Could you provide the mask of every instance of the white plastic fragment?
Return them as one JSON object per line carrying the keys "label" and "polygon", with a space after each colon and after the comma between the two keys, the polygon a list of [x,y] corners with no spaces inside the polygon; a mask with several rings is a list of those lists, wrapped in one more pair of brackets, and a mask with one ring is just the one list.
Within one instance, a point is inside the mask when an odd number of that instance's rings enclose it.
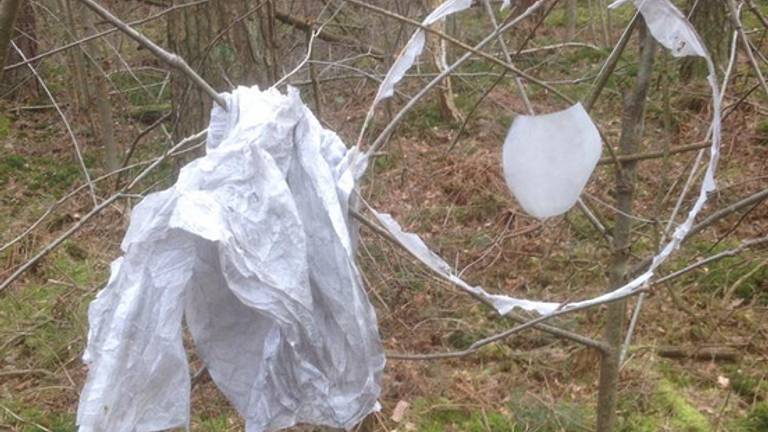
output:
{"label": "white plastic fragment", "polygon": [[290,427],[298,422],[350,428],[376,409],[384,360],[374,311],[367,298],[354,259],[354,240],[347,217],[350,194],[366,162],[355,149],[348,151],[335,133],[323,129],[292,88],[286,96],[274,90],[240,88],[228,96],[228,112],[214,107],[206,155],[183,167],[174,187],[148,196],[133,210],[131,223],[122,245],[124,256],[113,262],[110,280],[89,308],[90,329],[84,358],[90,369],[78,411],[79,431],[142,432],[184,427],[189,423],[190,374],[182,340],[182,315],[186,321],[198,352],[213,380],[246,420],[246,431],[255,432]]}
{"label": "white plastic fragment", "polygon": [[526,212],[541,219],[558,215],[564,213],[575,204],[601,156],[602,141],[598,130],[581,104],[578,103],[567,109],[559,112],[534,116],[520,115],[516,117],[507,135],[503,148],[503,168],[506,181],[515,197]]}
{"label": "white plastic fragment", "polygon": [[[395,85],[403,78],[405,74],[414,64],[419,55],[422,53],[425,43],[425,31],[422,29],[417,29],[413,34],[397,58],[380,85],[371,107],[369,113],[373,111],[377,103],[393,95]],[[469,8],[472,4],[472,0],[448,0],[440,5],[427,16],[421,23],[424,26],[428,26],[445,19],[449,15],[456,13]]]}
{"label": "white plastic fragment", "polygon": [[695,56],[706,58],[708,54],[696,31],[683,14],[667,0],[618,0],[607,7],[614,9],[632,1],[643,16],[645,22],[655,39],[666,48],[676,57]]}
{"label": "white plastic fragment", "polygon": [[[416,234],[404,232],[389,215],[381,215],[370,209],[385,229],[396,239],[417,259],[464,291],[489,303],[502,315],[517,307],[544,315],[558,311],[589,306],[617,299],[630,294],[651,283],[656,269],[677,249],[692,227],[695,219],[707,201],[708,194],[716,189],[715,177],[721,141],[721,95],[713,62],[696,31],[681,12],[667,0],[618,0],[609,7],[616,7],[632,1],[643,16],[647,25],[655,39],[677,56],[699,56],[705,60],[709,71],[708,82],[712,92],[713,116],[710,131],[711,135],[710,158],[698,196],[683,223],[676,227],[670,240],[653,259],[648,269],[624,285],[612,291],[593,298],[577,302],[559,303],[517,299],[507,296],[490,294],[479,287],[473,287],[459,278],[446,262],[431,251]],[[594,142],[594,137],[587,126],[587,121],[577,119],[584,116],[577,113],[579,106],[569,108],[575,112],[563,117],[574,116],[562,130],[569,134],[580,135]],[[548,203],[527,199],[531,214],[547,215],[562,207],[573,198],[573,190],[558,197],[559,205],[550,207]],[[513,142],[522,143],[528,126],[515,132]],[[579,173],[584,173],[591,158],[579,161]],[[530,135],[546,135],[547,131],[539,132],[537,128],[529,128],[535,132]],[[536,117],[523,117],[523,121],[537,123]],[[505,173],[507,170],[507,149],[505,144]],[[509,0],[504,0],[502,7],[509,6]],[[528,148],[523,151],[535,152],[536,148]],[[535,186],[527,186],[528,191],[534,190]],[[556,120],[549,126],[558,127]],[[587,148],[595,146],[592,142]],[[590,125],[594,126],[587,116]]]}
{"label": "white plastic fragment", "polygon": [[[710,157],[698,196],[684,221],[674,231],[671,239],[653,259],[652,263],[646,273],[651,273],[668,258],[671,253],[678,248],[692,227],[696,217],[706,203],[709,194],[716,189],[715,176],[720,153],[721,133],[721,95],[714,64],[700,37],[693,26],[677,8],[667,0],[632,0],[635,6],[643,16],[645,23],[656,40],[672,52],[675,57],[690,56],[695,56],[703,58],[707,65],[709,74],[707,78],[712,93],[713,115],[710,130],[711,136]],[[630,0],[624,0],[614,3],[609,7],[614,7],[625,3]]]}
{"label": "white plastic fragment", "polygon": [[504,315],[516,307],[542,314],[552,313],[559,305],[558,303],[544,302],[534,302],[502,295],[489,294],[481,287],[471,286],[459,277],[450,265],[439,256],[430,250],[418,235],[403,231],[400,225],[389,214],[380,213],[369,207],[370,211],[385,230],[397,240],[409,253],[442,278],[455,285],[462,290],[486,303],[490,304],[499,314]]}

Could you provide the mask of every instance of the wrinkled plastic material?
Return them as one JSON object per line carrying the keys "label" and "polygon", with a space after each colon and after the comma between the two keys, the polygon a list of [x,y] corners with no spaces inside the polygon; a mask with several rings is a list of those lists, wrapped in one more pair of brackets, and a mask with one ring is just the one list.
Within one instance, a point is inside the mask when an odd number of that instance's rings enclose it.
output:
{"label": "wrinkled plastic material", "polygon": [[503,171],[507,183],[516,198],[525,211],[540,219],[560,215],[570,209],[576,202],[600,158],[602,143],[598,130],[580,103],[565,110],[554,113],[530,116],[522,115],[516,117],[507,135],[503,148]]}
{"label": "wrinkled plastic material", "polygon": [[376,409],[384,360],[374,311],[366,296],[354,258],[354,229],[347,218],[350,194],[367,161],[355,149],[348,151],[335,133],[323,129],[292,88],[286,96],[274,90],[240,88],[228,97],[228,113],[218,107],[213,110],[206,155],[183,167],[173,188],[147,196],[134,210],[122,247],[124,255],[113,262],[110,280],[89,308],[90,333],[84,358],[90,370],[80,401],[77,420],[81,431],[115,432],[154,431],[189,425],[190,373],[182,340],[182,316],[186,321],[198,353],[216,384],[245,419],[247,432],[281,429],[300,422],[350,428]]}

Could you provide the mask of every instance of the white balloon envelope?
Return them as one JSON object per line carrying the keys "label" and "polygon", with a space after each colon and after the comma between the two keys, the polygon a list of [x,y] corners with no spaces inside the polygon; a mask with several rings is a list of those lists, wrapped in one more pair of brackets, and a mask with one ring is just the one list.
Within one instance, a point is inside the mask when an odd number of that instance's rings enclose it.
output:
{"label": "white balloon envelope", "polygon": [[533,216],[541,219],[562,214],[571,208],[577,201],[600,157],[602,141],[598,130],[581,104],[577,103],[564,111],[547,114],[530,116],[520,115],[513,122],[507,135],[503,148],[503,168],[506,181],[514,196],[525,211]]}

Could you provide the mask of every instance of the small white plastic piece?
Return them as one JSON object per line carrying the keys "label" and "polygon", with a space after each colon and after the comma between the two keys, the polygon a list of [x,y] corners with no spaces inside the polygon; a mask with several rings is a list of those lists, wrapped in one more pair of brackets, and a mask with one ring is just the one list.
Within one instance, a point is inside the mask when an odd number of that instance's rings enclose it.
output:
{"label": "small white plastic piece", "polygon": [[569,210],[577,201],[601,155],[602,142],[598,130],[581,104],[577,103],[566,110],[548,114],[529,116],[521,115],[515,118],[510,128],[503,146],[503,168],[506,181],[512,192],[525,211],[533,216],[541,219],[562,214]]}
{"label": "small white plastic piece", "polygon": [[[422,29],[418,29],[413,34],[390,69],[380,85],[369,112],[373,111],[377,103],[393,95],[396,84],[401,81],[405,74],[414,64],[419,55],[422,53],[425,43],[425,31]],[[420,23],[425,26],[431,25],[438,21],[443,20],[450,15],[468,9],[472,4],[472,0],[448,0],[440,5],[434,10]]]}

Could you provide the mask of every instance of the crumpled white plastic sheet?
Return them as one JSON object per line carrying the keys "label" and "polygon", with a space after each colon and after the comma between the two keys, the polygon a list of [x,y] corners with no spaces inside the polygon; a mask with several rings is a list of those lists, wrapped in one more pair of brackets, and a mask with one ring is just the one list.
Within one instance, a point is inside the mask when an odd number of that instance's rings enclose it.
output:
{"label": "crumpled white plastic sheet", "polygon": [[540,115],[518,115],[509,130],[503,146],[503,171],[507,183],[519,203],[527,213],[541,219],[565,213],[576,203],[599,160],[602,149],[602,140],[597,128],[581,104],[577,103],[568,109],[558,112]]}
{"label": "crumpled white plastic sheet", "polygon": [[186,320],[197,350],[213,380],[245,419],[248,432],[286,428],[298,422],[350,428],[376,409],[384,360],[374,311],[364,290],[354,259],[353,228],[347,218],[350,194],[367,160],[355,150],[348,151],[336,134],[323,128],[291,88],[287,94],[242,87],[228,95],[228,113],[216,106],[213,110],[206,155],[183,167],[173,188],[147,196],[134,210],[122,247],[124,256],[112,262],[110,281],[90,306],[88,345],[84,357],[90,372],[79,403],[78,422],[81,431],[112,432],[155,431],[189,425],[190,373],[182,340],[182,316]]}

